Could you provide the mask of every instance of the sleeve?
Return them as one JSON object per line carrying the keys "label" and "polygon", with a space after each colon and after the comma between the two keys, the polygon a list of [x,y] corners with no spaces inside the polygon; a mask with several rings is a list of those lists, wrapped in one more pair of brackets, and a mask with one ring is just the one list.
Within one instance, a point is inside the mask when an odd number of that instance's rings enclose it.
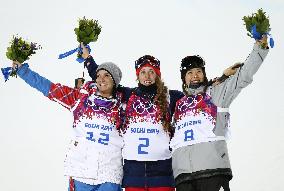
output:
{"label": "sleeve", "polygon": [[245,61],[243,67],[239,68],[237,72],[222,83],[213,87],[211,87],[211,94],[213,102],[214,103],[219,107],[226,108],[230,107],[229,106],[241,91],[242,89],[246,87],[251,83],[252,83],[254,74],[256,73],[263,62],[268,53],[269,49],[262,49],[259,45],[255,44],[252,51]]}
{"label": "sleeve", "polygon": [[180,91],[176,90],[169,90],[170,98],[170,104],[169,106],[171,118],[175,110],[176,102],[184,96],[184,93]]}
{"label": "sleeve", "polygon": [[62,84],[55,84],[50,81],[47,79],[41,76],[37,73],[33,71],[29,68],[28,64],[24,63],[19,69],[17,73],[19,77],[23,79],[27,84],[41,92],[45,96],[49,98],[50,100],[55,101],[59,103],[65,107],[70,110],[75,104],[80,95],[79,89],[76,89],[61,85]]}
{"label": "sleeve", "polygon": [[62,85],[59,83],[56,84],[52,83],[51,86],[48,96],[49,99],[53,101],[57,102],[69,110],[71,110],[75,105],[78,99],[79,99],[80,93],[79,89],[71,88],[67,86]]}
{"label": "sleeve", "polygon": [[35,72],[30,69],[28,64],[26,63],[25,63],[18,69],[17,74],[20,78],[21,78],[28,84],[32,87],[36,89],[42,93],[43,93],[44,96],[48,96],[48,95],[52,82],[45,78],[39,75],[39,74]]}
{"label": "sleeve", "polygon": [[119,85],[117,89],[118,92],[122,93],[123,97],[122,95],[122,102],[125,102],[126,103],[129,99],[133,90],[133,88],[127,87],[126,87]]}
{"label": "sleeve", "polygon": [[97,79],[96,78],[96,71],[98,67],[98,66],[92,56],[91,56],[87,58],[84,63],[87,68],[89,75],[92,79],[93,80]]}

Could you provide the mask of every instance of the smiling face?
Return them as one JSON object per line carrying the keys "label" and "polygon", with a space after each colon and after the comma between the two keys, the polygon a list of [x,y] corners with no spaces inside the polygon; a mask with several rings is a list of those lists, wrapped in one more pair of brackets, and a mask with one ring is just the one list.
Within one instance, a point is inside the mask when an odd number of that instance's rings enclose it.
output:
{"label": "smiling face", "polygon": [[97,72],[96,81],[99,92],[103,97],[110,97],[112,94],[114,86],[114,82],[110,73],[109,73],[105,70],[102,69]]}
{"label": "smiling face", "polygon": [[204,74],[202,68],[193,68],[191,69],[186,72],[185,79],[186,85],[189,86],[191,84],[198,84],[204,82]]}
{"label": "smiling face", "polygon": [[155,83],[155,82],[157,75],[153,69],[150,67],[146,66],[142,68],[139,72],[138,79],[140,83],[141,84],[145,86],[149,86]]}

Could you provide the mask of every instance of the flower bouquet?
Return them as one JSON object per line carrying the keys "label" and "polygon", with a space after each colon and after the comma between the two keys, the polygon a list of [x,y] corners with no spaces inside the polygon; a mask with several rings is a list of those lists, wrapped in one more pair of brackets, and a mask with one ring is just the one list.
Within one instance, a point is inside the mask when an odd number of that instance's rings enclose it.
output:
{"label": "flower bouquet", "polygon": [[[96,42],[101,31],[101,26],[99,25],[97,20],[90,19],[90,20],[84,17],[81,19],[79,19],[79,25],[78,27],[74,29],[75,33],[77,36],[77,40],[80,44],[82,42],[89,50],[90,52],[91,50],[88,44],[91,42]],[[59,55],[59,59],[65,58],[66,57],[78,51],[77,58],[78,56],[77,61],[80,62],[80,63],[84,61],[84,60],[81,55],[82,55],[82,50],[79,43],[79,47],[70,51],[67,52]]]}
{"label": "flower bouquet", "polygon": [[[12,41],[11,39],[10,45],[7,49],[6,55],[8,59],[22,63],[30,58],[30,56],[31,56],[36,53],[36,50],[41,49],[41,46],[36,43],[30,42],[32,43],[27,42],[22,38],[17,36],[13,36]],[[17,77],[16,72],[17,72],[17,68],[13,69],[12,67],[9,67],[5,68],[1,68],[1,70],[4,76],[6,82],[8,80],[9,76],[16,77]]]}
{"label": "flower bouquet", "polygon": [[[266,12],[265,12],[261,9],[260,9],[255,13],[254,13],[250,16],[244,16],[242,20],[244,21],[244,25],[245,25],[248,32],[247,35],[256,40],[260,40],[262,37],[262,35],[267,35],[271,36],[269,33],[271,29],[270,27],[269,18],[270,17],[266,16]],[[273,49],[274,43],[274,42],[272,38],[270,38],[270,45]]]}

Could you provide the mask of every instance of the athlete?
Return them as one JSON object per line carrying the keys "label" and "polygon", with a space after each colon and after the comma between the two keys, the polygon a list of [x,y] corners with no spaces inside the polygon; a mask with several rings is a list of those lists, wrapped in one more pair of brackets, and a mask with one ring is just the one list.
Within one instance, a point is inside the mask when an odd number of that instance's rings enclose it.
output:
{"label": "athlete", "polygon": [[[116,89],[120,82],[122,75],[121,70],[113,63],[109,62],[101,64],[95,68],[96,75],[94,81],[89,81],[80,88],[73,88],[59,84],[54,83],[36,73],[30,69],[28,64],[24,64],[14,61],[13,66],[17,71],[17,75],[21,78],[28,84],[42,93],[51,100],[59,103],[73,113],[74,120],[73,123],[73,133],[64,163],[64,174],[69,177],[69,191],[120,191],[123,172],[122,163],[122,152],[123,140],[119,133],[118,128],[120,120],[121,100],[121,93],[117,93]],[[85,56],[86,64],[92,59]]]}
{"label": "athlete", "polygon": [[188,56],[184,58],[181,63],[181,77],[183,84],[183,89],[185,96],[176,103],[174,118],[173,116],[175,132],[171,142],[171,147],[173,150],[173,168],[177,191],[218,191],[222,188],[226,191],[230,191],[229,182],[232,178],[232,174],[225,137],[228,131],[229,125],[229,115],[228,108],[232,102],[238,95],[242,89],[248,86],[253,81],[253,76],[258,70],[266,56],[269,50],[267,44],[267,37],[263,35],[263,38],[256,42],[251,53],[244,63],[244,65],[237,64],[225,70],[224,76],[230,76],[223,82],[216,85],[209,85],[206,75],[205,68],[205,61],[199,56]]}

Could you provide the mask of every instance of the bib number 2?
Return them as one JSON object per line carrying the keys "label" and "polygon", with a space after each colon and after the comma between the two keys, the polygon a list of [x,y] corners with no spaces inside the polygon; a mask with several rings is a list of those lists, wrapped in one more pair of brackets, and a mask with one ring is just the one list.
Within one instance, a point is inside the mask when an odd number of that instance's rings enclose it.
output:
{"label": "bib number 2", "polygon": [[140,141],[143,141],[143,143],[139,144],[138,147],[138,154],[148,154],[147,150],[146,152],[145,149],[145,148],[149,146],[149,138],[139,138]]}

